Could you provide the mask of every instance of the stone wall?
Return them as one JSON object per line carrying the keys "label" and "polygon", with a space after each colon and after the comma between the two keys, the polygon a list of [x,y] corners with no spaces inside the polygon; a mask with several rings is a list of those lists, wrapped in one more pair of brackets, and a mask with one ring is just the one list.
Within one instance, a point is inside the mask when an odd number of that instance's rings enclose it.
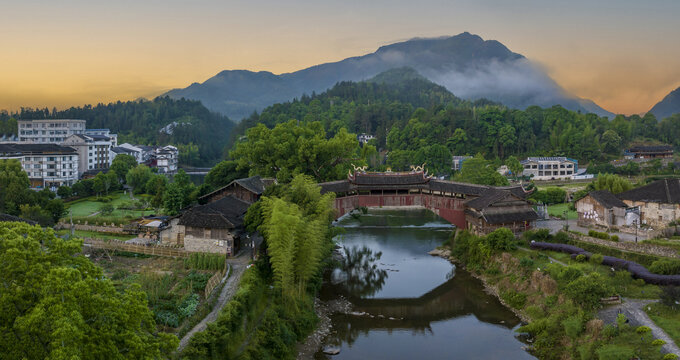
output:
{"label": "stone wall", "polygon": [[221,240],[215,239],[200,238],[192,235],[186,235],[184,238],[184,247],[187,252],[197,252],[212,253],[225,254],[229,256],[233,256],[233,249],[234,239],[232,235],[230,238]]}
{"label": "stone wall", "polygon": [[666,247],[651,244],[626,242],[615,242],[596,238],[578,234],[570,233],[570,235],[578,240],[625,251],[641,253],[649,255],[673,258],[680,258],[680,256],[676,250]]}
{"label": "stone wall", "polygon": [[651,202],[647,202],[624,200],[624,201],[629,207],[639,206],[641,214],[641,222],[657,229],[664,228],[672,221],[677,219],[680,215],[680,205],[676,204],[663,204]]}

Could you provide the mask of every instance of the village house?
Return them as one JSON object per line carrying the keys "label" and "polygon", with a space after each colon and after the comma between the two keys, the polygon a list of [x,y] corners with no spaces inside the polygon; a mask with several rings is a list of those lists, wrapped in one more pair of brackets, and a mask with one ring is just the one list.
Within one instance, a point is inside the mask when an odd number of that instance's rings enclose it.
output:
{"label": "village house", "polygon": [[608,228],[619,226],[631,225],[633,219],[626,219],[626,212],[627,204],[610,192],[606,190],[592,191],[584,197],[576,201],[575,205],[578,215],[578,225],[587,227],[593,225]]}
{"label": "village house", "polygon": [[669,158],[673,158],[673,147],[669,145],[654,145],[652,146],[636,146],[624,151],[624,158],[629,159],[646,159]]}
{"label": "village house", "polygon": [[680,218],[680,179],[665,179],[658,180],[646,185],[618,194],[618,198],[622,200],[629,208],[638,208],[640,217],[641,224],[645,224],[655,228],[664,228],[671,222]]}
{"label": "village house", "polygon": [[19,143],[15,144],[0,144],[0,159],[17,159],[21,164],[22,168],[27,174],[30,181],[30,187],[39,189],[46,188],[56,191],[59,186],[66,185],[70,186],[78,180],[79,168],[79,155],[74,148],[48,143]]}
{"label": "village house", "polygon": [[472,156],[454,156],[456,155],[452,156],[452,170],[455,171],[459,171],[462,169],[462,165],[465,160],[472,158]]}
{"label": "village house", "polygon": [[240,236],[243,231],[243,218],[250,204],[243,201],[233,196],[226,196],[217,200],[204,205],[197,205],[187,210],[180,216],[170,220],[170,226],[162,230],[160,236],[162,244],[183,246],[188,252],[202,252],[224,254],[228,256],[233,256],[238,252],[240,245]]}
{"label": "village house", "polygon": [[224,197],[231,195],[248,203],[253,203],[258,200],[266,188],[275,183],[275,179],[264,179],[259,176],[251,176],[253,177],[238,179],[233,181],[225,186],[199,198],[199,202],[206,203],[216,201]]}
{"label": "village house", "polygon": [[507,228],[518,234],[533,227],[534,221],[538,219],[538,215],[533,209],[530,203],[508,190],[495,189],[491,188],[486,191],[480,197],[469,200],[465,204],[465,218],[468,230],[478,235],[486,235],[501,227]]}

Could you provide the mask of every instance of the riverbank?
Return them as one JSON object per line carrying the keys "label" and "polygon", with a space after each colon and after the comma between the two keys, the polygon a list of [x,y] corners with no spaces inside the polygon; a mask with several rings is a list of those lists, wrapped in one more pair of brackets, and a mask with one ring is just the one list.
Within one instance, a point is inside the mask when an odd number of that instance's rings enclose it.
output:
{"label": "riverbank", "polygon": [[531,320],[527,315],[511,306],[501,297],[499,287],[490,283],[488,278],[476,272],[466,268],[465,265],[452,256],[450,250],[442,248],[437,248],[427,253],[430,255],[440,257],[449,261],[457,267],[459,267],[467,271],[473,277],[481,281],[484,287],[484,291],[488,294],[493,296],[499,300],[499,302],[514,314],[525,324],[529,323]]}
{"label": "riverbank", "polygon": [[575,358],[592,359],[613,358],[609,355],[616,353],[618,358],[662,359],[665,355],[660,352],[663,341],[654,341],[655,333],[645,326],[632,326],[620,321],[615,325],[607,325],[596,316],[598,310],[604,308],[600,300],[615,295],[636,298],[658,298],[660,291],[658,287],[633,279],[627,271],[616,270],[601,264],[602,256],[593,256],[591,260],[581,259],[572,259],[566,254],[516,248],[531,240],[532,233],[527,233],[523,240],[518,240],[508,231],[506,235],[501,228],[500,232],[480,237],[463,231],[450,242],[451,248],[435,251],[433,255],[445,257],[457,264],[464,264],[469,272],[482,281],[489,292],[527,323],[518,330],[533,337],[531,353],[541,359]]}
{"label": "riverbank", "polygon": [[319,321],[315,330],[308,336],[304,342],[299,344],[297,348],[298,354],[296,360],[312,360],[317,352],[323,349],[323,343],[327,336],[333,332],[333,328],[330,316],[336,313],[350,314],[352,309],[352,304],[344,298],[325,302],[316,297],[314,304],[314,309]]}

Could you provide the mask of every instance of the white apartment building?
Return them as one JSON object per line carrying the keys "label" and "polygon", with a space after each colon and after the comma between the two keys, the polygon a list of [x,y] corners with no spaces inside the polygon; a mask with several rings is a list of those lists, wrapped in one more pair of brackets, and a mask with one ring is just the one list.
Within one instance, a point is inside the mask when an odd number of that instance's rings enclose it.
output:
{"label": "white apartment building", "polygon": [[156,148],[155,153],[155,167],[157,167],[159,173],[173,173],[177,172],[178,168],[178,149],[173,146],[169,145],[162,147]]}
{"label": "white apartment building", "polygon": [[522,160],[521,163],[524,167],[523,175],[532,177],[532,179],[537,180],[571,179],[578,171],[578,161],[564,157],[530,157],[525,160]]}
{"label": "white apartment building", "polygon": [[23,169],[27,174],[33,188],[48,188],[54,191],[61,185],[71,185],[77,181],[79,177],[79,156],[75,149],[68,147],[52,144],[41,144],[9,143],[7,144],[0,144],[0,159],[15,159],[20,161]]}
{"label": "white apartment building", "polygon": [[66,119],[44,119],[40,120],[17,120],[19,143],[47,143],[60,144],[68,137],[75,134],[81,134],[85,132],[86,124],[86,120]]}
{"label": "white apartment building", "polygon": [[117,134],[112,134],[109,129],[85,129],[84,135],[96,135],[105,136],[110,138],[112,143],[112,146],[117,146]]}
{"label": "white apartment building", "polygon": [[63,145],[74,148],[78,152],[79,158],[79,175],[88,170],[101,169],[105,169],[110,167],[112,161],[111,150],[115,146],[112,138],[102,135],[73,134],[63,141]]}

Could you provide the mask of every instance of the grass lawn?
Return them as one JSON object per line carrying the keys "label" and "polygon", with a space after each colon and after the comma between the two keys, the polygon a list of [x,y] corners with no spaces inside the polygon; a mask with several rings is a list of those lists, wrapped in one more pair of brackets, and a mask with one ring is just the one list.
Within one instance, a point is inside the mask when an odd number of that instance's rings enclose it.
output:
{"label": "grass lawn", "polygon": [[[126,234],[106,233],[100,232],[79,230],[75,230],[74,233],[75,237],[86,238],[102,239],[106,240],[115,239],[124,241],[135,238],[137,236]],[[62,229],[54,232],[59,236],[66,235],[70,234],[70,230],[66,229]]]}
{"label": "grass lawn", "polygon": [[[77,200],[66,204],[67,208],[67,212],[71,211],[74,218],[78,218],[91,217],[93,221],[103,218],[120,220],[127,219],[133,219],[153,214],[154,210],[134,210],[118,209],[119,206],[126,202],[131,201],[128,195],[121,191],[113,192],[107,196],[113,199],[110,202],[106,203],[102,201],[98,201],[97,197],[93,196]],[[111,204],[115,209],[112,214],[105,216],[90,216],[99,211],[99,208],[105,204]],[[135,199],[149,198],[146,195],[137,195]]]}
{"label": "grass lawn", "polygon": [[569,220],[576,220],[578,219],[578,215],[576,211],[570,210],[569,211],[567,202],[562,204],[558,204],[550,205],[548,207],[548,211],[549,215],[563,217],[564,215],[564,211],[567,211],[567,216]]}
{"label": "grass lawn", "polygon": [[660,303],[655,303],[649,305],[644,309],[652,320],[668,334],[677,344],[680,343],[680,309],[672,309]]}
{"label": "grass lawn", "polygon": [[642,241],[644,243],[652,244],[662,246],[668,247],[680,252],[680,240],[658,239],[651,239]]}

